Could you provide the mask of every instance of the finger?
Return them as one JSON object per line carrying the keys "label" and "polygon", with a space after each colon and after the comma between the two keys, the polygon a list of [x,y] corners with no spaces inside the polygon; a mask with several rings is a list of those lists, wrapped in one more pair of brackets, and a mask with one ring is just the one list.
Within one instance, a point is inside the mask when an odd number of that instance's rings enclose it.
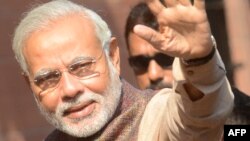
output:
{"label": "finger", "polygon": [[165,5],[168,7],[172,7],[176,5],[177,5],[177,0],[165,0]]}
{"label": "finger", "polygon": [[142,25],[136,25],[134,28],[134,33],[135,33],[142,38],[150,43],[155,47],[157,47],[161,45],[165,40],[165,39],[161,34],[154,30],[146,26]]}
{"label": "finger", "polygon": [[194,6],[198,8],[199,9],[205,9],[205,0],[194,0]]}
{"label": "finger", "polygon": [[153,14],[156,16],[165,8],[162,3],[158,0],[148,0],[146,1],[148,6]]}
{"label": "finger", "polygon": [[178,0],[179,2],[180,3],[185,6],[191,6],[193,4],[189,1],[191,0]]}

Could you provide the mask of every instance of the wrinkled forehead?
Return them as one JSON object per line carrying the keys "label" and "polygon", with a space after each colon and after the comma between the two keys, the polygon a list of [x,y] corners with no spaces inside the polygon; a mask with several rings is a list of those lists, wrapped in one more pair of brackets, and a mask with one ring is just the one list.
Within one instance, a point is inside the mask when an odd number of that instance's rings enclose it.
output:
{"label": "wrinkled forehead", "polygon": [[[96,34],[96,32],[95,27],[93,23],[88,17],[77,14],[72,14],[70,15],[63,16],[51,21],[44,26],[32,32],[28,37],[25,42],[25,47],[23,48],[34,48],[39,46],[41,50],[42,48],[40,47],[48,46],[49,43],[54,44],[61,44],[61,46],[67,45],[67,43],[76,43],[84,45],[86,50],[91,49],[98,49],[94,47],[100,47],[101,43]],[[29,47],[31,43],[36,43],[36,46]],[[46,49],[53,49],[53,45],[51,47]]]}
{"label": "wrinkled forehead", "polygon": [[94,24],[89,20],[85,19],[78,15],[70,15],[72,16],[61,17],[61,18],[51,22],[47,27],[33,32],[26,41],[25,46],[23,51],[26,60],[29,66],[35,66],[42,63],[50,63],[54,61],[56,62],[59,60],[64,63],[68,63],[68,61],[73,60],[75,56],[81,56],[79,55],[88,56],[94,56],[97,54],[99,54],[102,49],[101,43],[100,42],[96,35]]}

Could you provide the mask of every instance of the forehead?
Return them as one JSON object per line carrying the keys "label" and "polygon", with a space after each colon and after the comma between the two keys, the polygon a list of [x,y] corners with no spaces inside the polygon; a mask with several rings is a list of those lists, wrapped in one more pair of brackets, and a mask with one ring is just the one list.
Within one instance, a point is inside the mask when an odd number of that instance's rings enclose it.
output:
{"label": "forehead", "polygon": [[67,64],[77,56],[92,56],[100,52],[101,48],[101,44],[96,36],[95,32],[95,28],[93,24],[90,20],[83,17],[79,15],[70,15],[68,16],[62,17],[50,23],[47,27],[37,31],[33,32],[26,41],[25,44],[24,50],[23,50],[25,58],[29,68],[33,70],[40,68],[44,66],[48,66],[57,64],[58,65]]}
{"label": "forehead", "polygon": [[135,34],[136,33],[130,32],[129,36],[128,37],[128,43],[129,51],[130,55],[134,56],[139,55],[144,55],[151,56],[159,52],[158,50],[157,50],[149,43]]}

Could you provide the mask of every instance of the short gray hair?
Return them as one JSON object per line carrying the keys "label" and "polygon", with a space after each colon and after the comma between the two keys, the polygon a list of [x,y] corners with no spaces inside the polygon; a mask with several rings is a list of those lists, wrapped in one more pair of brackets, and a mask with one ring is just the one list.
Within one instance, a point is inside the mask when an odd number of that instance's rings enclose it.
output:
{"label": "short gray hair", "polygon": [[53,0],[53,1],[40,5],[32,9],[28,12],[26,14],[17,27],[14,34],[13,42],[12,47],[15,54],[15,56],[24,73],[29,74],[28,69],[28,67],[23,54],[23,49],[25,45],[25,41],[27,40],[31,33],[46,27],[50,21],[52,21],[64,16],[75,13],[81,15],[85,18],[89,18],[93,23],[95,27],[96,36],[100,41],[105,51],[106,55],[106,57],[109,51],[109,47],[108,47],[111,36],[111,32],[106,22],[97,14],[93,11],[81,5],[76,4],[68,0]]}

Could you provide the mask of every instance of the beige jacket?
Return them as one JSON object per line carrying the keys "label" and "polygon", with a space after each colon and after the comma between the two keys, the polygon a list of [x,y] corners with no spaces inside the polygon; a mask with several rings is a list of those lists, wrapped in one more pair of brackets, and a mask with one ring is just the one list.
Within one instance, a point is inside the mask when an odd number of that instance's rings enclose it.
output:
{"label": "beige jacket", "polygon": [[[180,63],[179,59],[175,60],[173,65],[175,82],[173,90],[167,89],[163,89],[153,97],[147,106],[140,125],[138,137],[138,141],[220,141],[223,131],[223,126],[226,118],[231,111],[233,106],[233,95],[229,84],[225,74],[225,68],[217,51],[216,54],[210,62],[204,65],[196,67],[186,67]],[[193,102],[189,99],[183,87],[183,83],[188,81],[205,94],[203,98],[197,101]]]}

